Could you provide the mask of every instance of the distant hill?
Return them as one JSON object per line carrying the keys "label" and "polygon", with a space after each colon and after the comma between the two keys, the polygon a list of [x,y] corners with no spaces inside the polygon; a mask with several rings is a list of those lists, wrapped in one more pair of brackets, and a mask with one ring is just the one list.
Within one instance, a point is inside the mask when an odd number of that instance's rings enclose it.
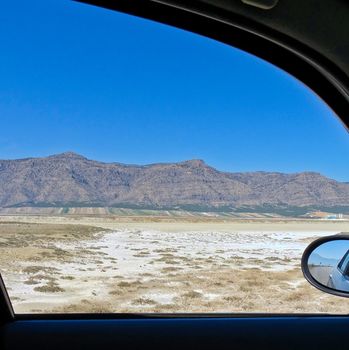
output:
{"label": "distant hill", "polygon": [[114,163],[104,163],[88,159],[72,151],[43,158],[32,158],[13,160],[0,160],[0,207],[36,206],[49,207],[81,206],[92,207],[105,206],[112,207],[169,209],[184,208],[188,210],[208,209],[215,210],[265,212],[289,212],[301,214],[310,208],[317,208],[323,210],[349,212],[349,184],[336,181],[314,172],[287,174],[272,172],[257,172],[235,173],[222,172],[208,165],[203,160],[190,160],[178,163],[152,164],[143,166]]}
{"label": "distant hill", "polygon": [[337,259],[330,258],[326,258],[316,253],[312,253],[310,257],[309,262],[310,265],[314,265],[321,266],[319,265],[326,266],[334,266],[338,264],[339,260]]}

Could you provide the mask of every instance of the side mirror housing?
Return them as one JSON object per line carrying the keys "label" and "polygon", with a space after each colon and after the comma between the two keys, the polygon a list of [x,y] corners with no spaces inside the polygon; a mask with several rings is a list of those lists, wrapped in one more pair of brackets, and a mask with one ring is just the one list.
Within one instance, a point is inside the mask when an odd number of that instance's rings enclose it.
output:
{"label": "side mirror housing", "polygon": [[310,284],[323,291],[335,295],[345,297],[349,297],[349,234],[341,234],[320,238],[311,243],[306,249],[303,254],[301,263],[303,274]]}

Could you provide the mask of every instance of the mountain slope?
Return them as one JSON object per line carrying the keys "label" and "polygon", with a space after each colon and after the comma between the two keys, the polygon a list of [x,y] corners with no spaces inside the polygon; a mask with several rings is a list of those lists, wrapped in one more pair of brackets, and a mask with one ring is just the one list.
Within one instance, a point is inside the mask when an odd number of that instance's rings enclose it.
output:
{"label": "mountain slope", "polygon": [[77,205],[96,205],[109,206],[128,205],[152,207],[198,206],[209,207],[271,206],[349,206],[349,184],[335,181],[316,173],[309,172],[290,174],[260,172],[246,173],[233,173],[221,172],[209,166],[200,160],[191,160],[177,163],[157,164],[142,166],[97,162],[71,152],[45,157],[14,160],[0,160],[0,206],[72,204]]}

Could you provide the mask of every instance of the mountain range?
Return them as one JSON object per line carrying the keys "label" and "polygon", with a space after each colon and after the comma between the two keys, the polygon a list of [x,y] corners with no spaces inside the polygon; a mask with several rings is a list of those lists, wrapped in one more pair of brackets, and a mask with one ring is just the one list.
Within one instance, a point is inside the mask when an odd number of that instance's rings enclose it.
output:
{"label": "mountain range", "polygon": [[202,160],[191,160],[175,163],[164,163],[145,165],[127,165],[119,163],[105,163],[91,160],[72,152],[63,153],[42,158],[31,158],[12,160],[0,160],[0,207],[33,206],[106,206],[146,208],[207,208],[223,210],[265,210],[274,211],[292,208],[330,208],[343,211],[349,210],[349,184],[331,179],[315,172],[304,172],[289,174],[274,172],[245,172],[233,173],[220,171],[208,165]]}

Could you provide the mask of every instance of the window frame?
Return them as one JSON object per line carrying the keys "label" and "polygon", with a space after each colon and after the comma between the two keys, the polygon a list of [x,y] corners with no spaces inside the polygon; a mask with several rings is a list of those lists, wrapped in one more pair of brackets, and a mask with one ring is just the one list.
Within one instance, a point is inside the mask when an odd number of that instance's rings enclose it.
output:
{"label": "window frame", "polygon": [[[282,69],[301,81],[322,98],[335,112],[348,131],[349,123],[349,85],[347,81],[347,75],[332,62],[311,48],[292,38],[258,23],[224,10],[219,10],[202,2],[190,1],[153,0],[149,1],[139,0],[74,0],[74,1],[106,8],[152,20],[199,34],[240,49],[261,58]],[[244,314],[142,314],[15,314],[1,276],[0,277],[0,322],[6,322],[16,320],[41,319],[45,320],[60,319],[77,319],[162,318],[203,317],[208,318],[235,317],[239,318],[280,317],[319,317],[319,314],[306,313],[276,314],[263,313],[259,314],[250,313]],[[348,315],[334,315],[338,318],[348,318]],[[323,315],[320,317],[333,317],[333,315]]]}

